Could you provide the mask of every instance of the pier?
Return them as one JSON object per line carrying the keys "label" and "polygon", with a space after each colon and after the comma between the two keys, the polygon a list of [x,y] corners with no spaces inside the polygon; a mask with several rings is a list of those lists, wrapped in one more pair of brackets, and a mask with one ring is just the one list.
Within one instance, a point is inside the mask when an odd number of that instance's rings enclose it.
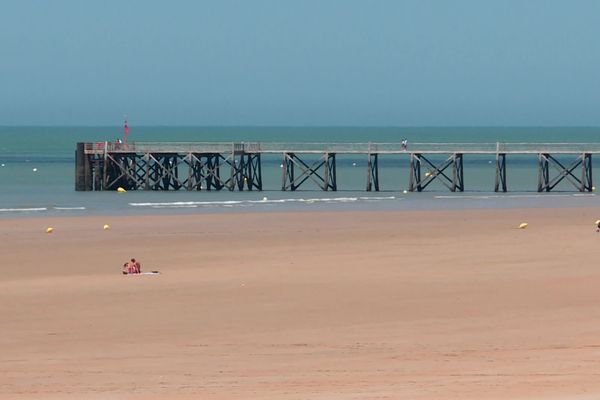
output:
{"label": "pier", "polygon": [[[549,192],[564,180],[569,181],[574,189],[581,192],[594,191],[592,176],[592,155],[600,153],[600,143],[411,143],[406,148],[400,143],[325,143],[205,142],[155,142],[131,143],[98,142],[77,144],[75,186],[76,191],[114,190],[121,187],[127,190],[180,190],[197,191],[202,190],[259,191],[263,189],[261,155],[277,156],[281,157],[281,191],[296,191],[309,180],[325,191],[338,191],[336,175],[336,155],[353,155],[364,157],[367,165],[365,191],[379,191],[379,155],[392,155],[409,158],[409,191],[423,191],[436,180],[453,192],[463,192],[465,188],[463,159],[472,155],[490,155],[496,158],[494,191],[507,192],[507,158],[512,155],[530,155],[537,158],[538,173],[537,192]],[[445,161],[436,163],[431,156],[441,156]],[[570,158],[570,163],[564,163],[564,157]]]}

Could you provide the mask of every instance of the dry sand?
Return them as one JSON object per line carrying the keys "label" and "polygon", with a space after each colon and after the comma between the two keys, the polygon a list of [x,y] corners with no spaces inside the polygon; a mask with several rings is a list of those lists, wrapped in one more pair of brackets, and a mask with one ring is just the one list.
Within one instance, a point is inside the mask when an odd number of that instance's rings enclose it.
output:
{"label": "dry sand", "polygon": [[[107,217],[0,220],[0,398],[175,399],[594,399],[600,398],[600,239],[593,226],[600,213],[589,209],[548,209],[427,212],[250,213],[162,217]],[[159,269],[163,275],[130,277],[119,274],[122,263],[132,256],[140,259],[144,270]],[[523,221],[529,222],[528,230],[515,229]],[[56,228],[53,234],[45,234],[47,225]]]}

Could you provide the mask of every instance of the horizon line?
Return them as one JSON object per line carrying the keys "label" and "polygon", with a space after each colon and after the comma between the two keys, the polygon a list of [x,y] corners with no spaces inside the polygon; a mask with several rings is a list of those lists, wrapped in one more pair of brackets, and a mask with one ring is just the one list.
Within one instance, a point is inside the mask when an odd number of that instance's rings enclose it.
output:
{"label": "horizon line", "polygon": [[[210,124],[206,125],[184,124],[143,124],[137,125],[129,123],[129,128],[155,128],[159,127],[172,128],[266,128],[270,129],[275,128],[388,128],[386,129],[394,128],[409,129],[416,128],[420,129],[425,128],[466,128],[470,129],[483,128],[550,128],[554,129],[569,128],[578,128],[599,129],[600,125],[500,125],[400,125],[297,125],[272,125],[268,124],[244,125],[239,124],[227,125],[216,125]],[[113,125],[100,124],[96,125],[92,124],[0,124],[0,128],[122,128],[123,124]]]}

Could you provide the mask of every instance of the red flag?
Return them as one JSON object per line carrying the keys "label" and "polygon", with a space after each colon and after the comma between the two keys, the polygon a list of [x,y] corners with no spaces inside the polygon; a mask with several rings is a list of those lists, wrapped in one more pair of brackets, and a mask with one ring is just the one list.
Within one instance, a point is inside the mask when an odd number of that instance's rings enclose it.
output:
{"label": "red flag", "polygon": [[129,129],[127,120],[125,120],[124,123],[124,143],[127,143],[127,136],[129,132]]}

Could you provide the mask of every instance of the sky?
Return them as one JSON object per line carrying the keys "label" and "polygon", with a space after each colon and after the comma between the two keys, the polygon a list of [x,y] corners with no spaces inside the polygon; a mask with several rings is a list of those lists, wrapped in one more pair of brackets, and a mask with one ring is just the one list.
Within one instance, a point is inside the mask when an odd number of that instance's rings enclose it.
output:
{"label": "sky", "polygon": [[166,125],[393,126],[600,126],[600,1],[592,0],[368,0],[181,0],[165,1],[143,0],[2,0],[0,19],[0,125],[119,125],[126,115],[132,125]]}

